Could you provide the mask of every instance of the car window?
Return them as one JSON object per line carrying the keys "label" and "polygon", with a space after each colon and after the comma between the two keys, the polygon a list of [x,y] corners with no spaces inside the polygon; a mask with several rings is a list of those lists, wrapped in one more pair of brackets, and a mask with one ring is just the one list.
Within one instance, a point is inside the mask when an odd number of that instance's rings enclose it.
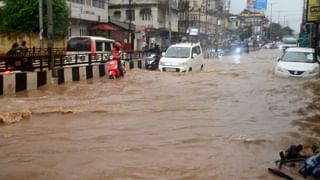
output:
{"label": "car window", "polygon": [[194,54],[198,54],[197,51],[197,50],[194,46],[192,49],[192,56]]}
{"label": "car window", "polygon": [[90,51],[91,47],[91,42],[89,38],[84,38],[81,37],[77,38],[73,38],[68,41],[67,47],[67,51]]}
{"label": "car window", "polygon": [[104,43],[105,45],[105,51],[111,51],[112,47],[112,43],[110,42],[106,42]]}
{"label": "car window", "polygon": [[170,47],[169,49],[168,47],[167,53],[166,51],[165,57],[170,58],[186,58],[190,57],[190,47]]}
{"label": "car window", "polygon": [[201,51],[200,46],[197,46],[196,49],[198,55],[202,54],[201,53]]}
{"label": "car window", "polygon": [[99,41],[96,41],[96,51],[103,51],[103,42]]}
{"label": "car window", "polygon": [[291,52],[289,51],[285,53],[282,58],[282,61],[291,62],[297,62],[314,63],[316,61],[314,53],[302,52]]}

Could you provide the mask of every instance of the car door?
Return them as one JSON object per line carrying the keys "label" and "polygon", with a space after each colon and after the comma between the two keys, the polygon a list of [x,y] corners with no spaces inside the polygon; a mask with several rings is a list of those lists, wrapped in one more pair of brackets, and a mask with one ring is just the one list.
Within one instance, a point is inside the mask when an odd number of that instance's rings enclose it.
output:
{"label": "car door", "polygon": [[[193,69],[191,70],[196,70],[197,68],[197,60],[198,56],[197,49],[196,47],[192,47],[191,55],[190,62],[191,60],[190,65],[190,67]],[[196,54],[195,56],[193,55]]]}
{"label": "car door", "polygon": [[198,62],[199,69],[201,70],[203,65],[203,55],[201,46],[198,46],[199,52],[198,59],[197,63]]}
{"label": "car door", "polygon": [[194,50],[193,54],[195,54],[197,55],[193,57],[193,70],[200,70],[202,62],[201,64],[201,51],[200,46],[196,46],[193,48]]}
{"label": "car door", "polygon": [[201,69],[202,61],[202,54],[200,46],[196,46],[197,55],[195,59],[195,61],[196,69],[199,70]]}

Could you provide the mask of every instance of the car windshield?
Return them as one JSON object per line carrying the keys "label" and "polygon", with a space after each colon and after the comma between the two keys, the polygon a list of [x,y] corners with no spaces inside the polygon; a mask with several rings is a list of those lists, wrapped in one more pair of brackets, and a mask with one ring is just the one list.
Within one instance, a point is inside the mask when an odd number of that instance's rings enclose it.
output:
{"label": "car windshield", "polygon": [[305,52],[287,52],[283,55],[282,60],[282,61],[291,62],[297,62],[308,63],[312,63],[316,62],[316,60],[314,54],[315,53]]}
{"label": "car windshield", "polygon": [[190,47],[170,47],[167,51],[165,55],[165,57],[170,58],[188,58],[190,55]]}

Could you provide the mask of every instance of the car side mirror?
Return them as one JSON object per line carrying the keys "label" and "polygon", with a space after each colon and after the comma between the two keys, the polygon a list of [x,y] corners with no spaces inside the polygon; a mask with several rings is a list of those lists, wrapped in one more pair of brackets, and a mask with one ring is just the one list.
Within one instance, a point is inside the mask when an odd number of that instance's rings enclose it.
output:
{"label": "car side mirror", "polygon": [[194,53],[192,54],[192,58],[196,57],[197,55],[198,54]]}
{"label": "car side mirror", "polygon": [[161,56],[162,54],[163,58],[165,56],[165,52],[162,52]]}

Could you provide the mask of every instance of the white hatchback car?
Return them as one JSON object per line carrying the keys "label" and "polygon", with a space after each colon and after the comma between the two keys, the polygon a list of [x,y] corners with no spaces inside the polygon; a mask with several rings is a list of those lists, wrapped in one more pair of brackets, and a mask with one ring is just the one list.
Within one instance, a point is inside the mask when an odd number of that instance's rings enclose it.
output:
{"label": "white hatchback car", "polygon": [[199,43],[195,44],[196,43],[180,43],[182,44],[178,44],[172,45],[170,46],[165,53],[163,53],[159,63],[159,70],[163,72],[164,71],[183,72],[187,72],[195,70],[202,70],[204,65],[203,64],[203,55],[201,47]]}
{"label": "white hatchback car", "polygon": [[275,73],[278,75],[290,77],[312,77],[319,76],[319,68],[320,70],[318,59],[314,50],[315,49],[309,48],[302,48],[299,47],[295,48],[288,48],[280,58],[278,58],[278,62],[275,69]]}

